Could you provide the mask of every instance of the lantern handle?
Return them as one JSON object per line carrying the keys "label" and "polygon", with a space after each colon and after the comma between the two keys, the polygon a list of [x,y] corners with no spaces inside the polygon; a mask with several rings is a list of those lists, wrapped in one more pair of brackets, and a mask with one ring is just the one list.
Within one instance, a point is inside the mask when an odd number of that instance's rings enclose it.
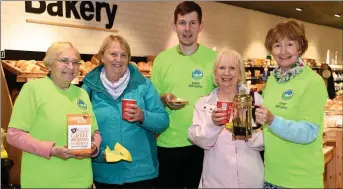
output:
{"label": "lantern handle", "polygon": [[257,124],[256,121],[256,117],[255,112],[257,107],[258,109],[259,105],[254,105],[255,103],[254,91],[252,90],[250,90],[250,94],[252,97],[252,117],[256,125],[256,127],[252,127],[251,131],[252,130],[256,130],[262,127],[262,126],[261,124]]}

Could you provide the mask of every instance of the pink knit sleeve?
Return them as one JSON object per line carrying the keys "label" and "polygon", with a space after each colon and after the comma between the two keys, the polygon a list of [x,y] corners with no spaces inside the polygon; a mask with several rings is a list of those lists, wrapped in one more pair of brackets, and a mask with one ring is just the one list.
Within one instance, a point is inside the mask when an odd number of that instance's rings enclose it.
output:
{"label": "pink knit sleeve", "polygon": [[97,150],[93,153],[91,157],[96,157],[99,153],[100,145],[102,141],[102,138],[99,131],[95,131],[92,137],[93,137],[93,139],[92,143],[95,144],[96,148],[97,146]]}
{"label": "pink knit sleeve", "polygon": [[50,159],[50,152],[51,148],[55,145],[55,142],[51,141],[41,141],[32,137],[30,134],[22,130],[17,129],[13,128],[8,128],[6,139],[8,143],[24,151],[43,157],[47,159]]}

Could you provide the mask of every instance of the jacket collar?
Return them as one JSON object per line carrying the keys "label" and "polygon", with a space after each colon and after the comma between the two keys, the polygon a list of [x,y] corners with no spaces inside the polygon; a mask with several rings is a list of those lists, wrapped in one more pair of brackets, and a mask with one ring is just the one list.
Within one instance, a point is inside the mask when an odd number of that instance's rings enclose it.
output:
{"label": "jacket collar", "polygon": [[[95,68],[84,77],[83,81],[91,90],[101,92],[105,91],[107,92],[100,79],[100,77],[101,69],[105,66],[102,64]],[[145,79],[146,79],[141,73],[138,68],[133,65],[129,64],[128,63],[128,67],[130,71],[130,79],[127,88],[124,90],[131,90],[138,87],[140,85],[145,83]]]}
{"label": "jacket collar", "polygon": [[206,103],[212,105],[216,105],[218,100],[218,94],[217,96],[218,90],[218,88],[215,88],[209,95],[207,100]]}

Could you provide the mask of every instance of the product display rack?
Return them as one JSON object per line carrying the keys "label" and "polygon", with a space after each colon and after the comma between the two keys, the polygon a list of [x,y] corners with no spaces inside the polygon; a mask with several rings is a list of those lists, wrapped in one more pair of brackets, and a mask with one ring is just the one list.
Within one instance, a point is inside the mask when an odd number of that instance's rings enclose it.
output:
{"label": "product display rack", "polygon": [[342,64],[340,65],[329,65],[331,68],[333,72],[334,78],[335,88],[336,94],[342,95],[343,93],[342,94],[343,86],[343,66]]}

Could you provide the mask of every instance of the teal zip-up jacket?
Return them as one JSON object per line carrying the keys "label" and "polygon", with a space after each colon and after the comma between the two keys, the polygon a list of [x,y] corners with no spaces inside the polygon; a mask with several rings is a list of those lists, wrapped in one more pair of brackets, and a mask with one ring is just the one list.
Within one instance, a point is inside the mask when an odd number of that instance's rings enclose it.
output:
{"label": "teal zip-up jacket", "polygon": [[[128,67],[130,71],[130,77],[128,85],[121,96],[115,101],[107,91],[100,80],[100,75],[103,64],[97,67],[85,76],[82,87],[87,91],[91,99],[93,110],[97,119],[99,130],[102,137],[102,142],[100,146],[100,152],[98,156],[94,158],[92,162],[93,172],[93,179],[98,182],[110,184],[120,184],[145,180],[152,179],[158,176],[158,165],[156,140],[154,133],[160,133],[167,129],[169,122],[169,118],[167,113],[154,86],[149,79],[145,78],[135,66],[129,64]],[[136,122],[132,123],[122,120],[122,108],[121,99],[135,99],[138,105],[143,111],[144,115],[144,119],[143,123]],[[132,154],[132,162],[121,161],[114,163],[106,163],[103,158],[104,151],[107,145],[112,151],[117,142],[123,145]]]}

